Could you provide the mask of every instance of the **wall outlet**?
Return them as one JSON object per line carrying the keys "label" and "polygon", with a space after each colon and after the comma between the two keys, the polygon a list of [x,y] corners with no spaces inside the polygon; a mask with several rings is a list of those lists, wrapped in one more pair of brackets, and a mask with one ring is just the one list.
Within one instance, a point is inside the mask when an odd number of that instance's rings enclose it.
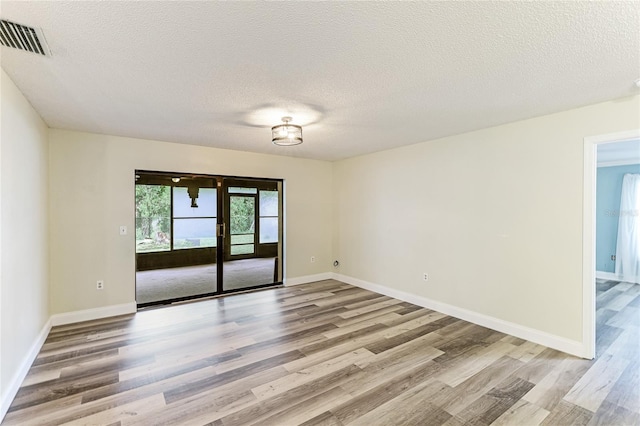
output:
{"label": "wall outlet", "polygon": [[427,282],[429,280],[429,276],[428,273],[424,272],[426,273],[423,273],[423,281]]}
{"label": "wall outlet", "polygon": [[611,255],[611,260],[614,261],[616,260],[616,255],[614,254],[615,255]]}
{"label": "wall outlet", "polygon": [[315,256],[311,256],[310,261],[311,263],[315,263],[316,259]]}
{"label": "wall outlet", "polygon": [[104,281],[102,280],[98,280],[96,286],[97,289],[99,290],[103,290],[104,288]]}

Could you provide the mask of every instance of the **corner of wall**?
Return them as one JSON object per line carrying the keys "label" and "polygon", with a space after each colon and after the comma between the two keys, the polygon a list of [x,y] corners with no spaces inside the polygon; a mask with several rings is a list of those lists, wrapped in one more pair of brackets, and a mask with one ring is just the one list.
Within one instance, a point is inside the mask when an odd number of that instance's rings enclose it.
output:
{"label": "corner of wall", "polygon": [[45,341],[51,329],[52,325],[51,320],[48,320],[43,327],[40,332],[36,337],[21,363],[16,369],[7,386],[3,391],[0,400],[0,421],[1,423],[11,404],[23,382],[26,377],[31,366],[35,360]]}
{"label": "corner of wall", "polygon": [[[0,103],[2,123],[0,137],[0,187],[2,202],[0,206],[0,247],[10,247],[11,251],[0,249],[0,342],[0,415],[3,416],[46,337],[50,327],[49,316],[49,230],[48,211],[49,207],[48,172],[48,126],[3,69],[0,78]],[[30,187],[29,197],[23,197],[23,192],[8,189]],[[21,317],[21,327],[12,327],[13,319]]]}

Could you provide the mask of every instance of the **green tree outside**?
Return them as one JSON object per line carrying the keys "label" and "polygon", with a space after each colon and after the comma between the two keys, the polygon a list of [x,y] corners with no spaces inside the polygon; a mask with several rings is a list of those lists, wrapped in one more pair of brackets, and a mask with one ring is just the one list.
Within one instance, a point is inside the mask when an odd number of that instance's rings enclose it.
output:
{"label": "green tree outside", "polygon": [[160,250],[166,250],[170,248],[171,213],[170,212],[170,187],[159,185],[135,185],[135,191],[136,213],[136,242],[137,252],[142,252]]}
{"label": "green tree outside", "polygon": [[244,234],[253,233],[255,228],[255,200],[253,197],[233,196],[230,199],[230,208],[231,234]]}

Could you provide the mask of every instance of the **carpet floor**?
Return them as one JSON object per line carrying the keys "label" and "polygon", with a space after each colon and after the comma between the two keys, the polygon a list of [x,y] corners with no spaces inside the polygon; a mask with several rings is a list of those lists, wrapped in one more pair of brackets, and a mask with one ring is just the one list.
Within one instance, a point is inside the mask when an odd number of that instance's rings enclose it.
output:
{"label": "carpet floor", "polygon": [[[136,300],[138,304],[154,302],[215,292],[217,277],[217,267],[215,263],[205,265],[142,271],[136,272]],[[274,283],[274,268],[275,258],[259,258],[257,259],[246,259],[224,262],[224,277],[223,286],[224,290],[233,290]]]}

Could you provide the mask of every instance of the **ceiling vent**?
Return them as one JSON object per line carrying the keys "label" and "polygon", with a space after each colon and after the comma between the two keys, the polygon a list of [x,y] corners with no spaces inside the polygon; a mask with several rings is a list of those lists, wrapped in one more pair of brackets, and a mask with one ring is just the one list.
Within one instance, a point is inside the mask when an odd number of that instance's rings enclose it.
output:
{"label": "ceiling vent", "polygon": [[19,49],[46,56],[51,56],[51,53],[47,45],[41,30],[11,22],[6,20],[0,20],[0,43],[4,46]]}

